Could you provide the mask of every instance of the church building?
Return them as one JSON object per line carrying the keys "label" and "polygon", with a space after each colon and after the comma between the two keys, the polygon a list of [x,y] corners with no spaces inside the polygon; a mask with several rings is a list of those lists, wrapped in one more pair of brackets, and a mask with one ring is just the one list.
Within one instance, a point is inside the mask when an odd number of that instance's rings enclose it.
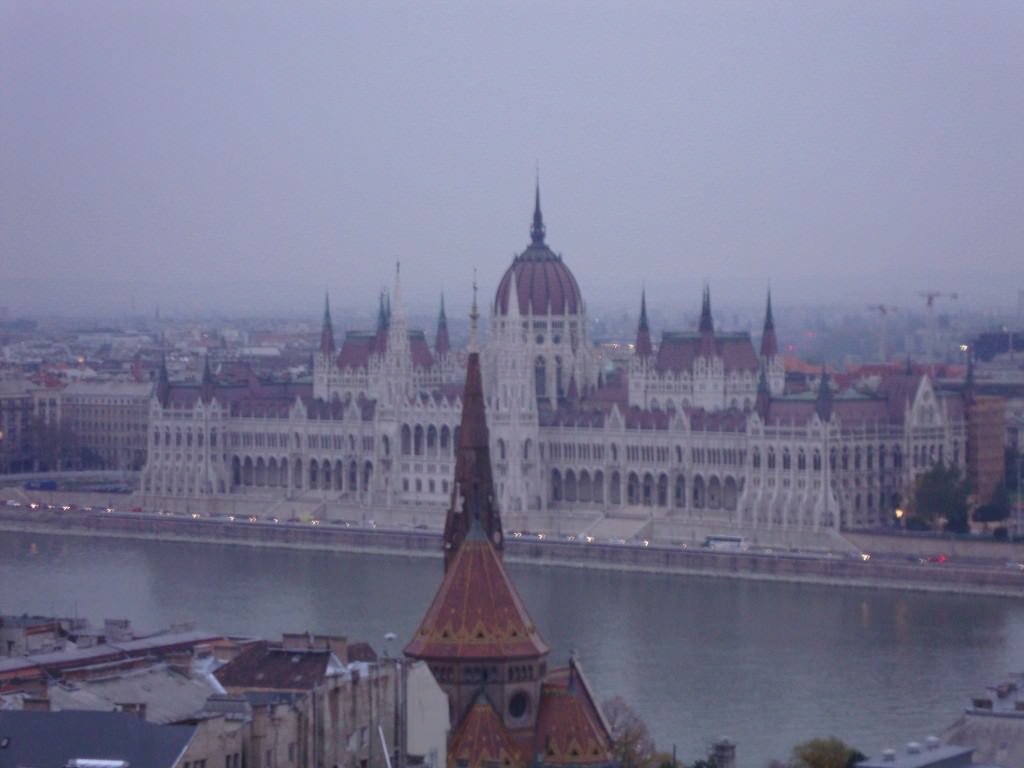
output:
{"label": "church building", "polygon": [[576,658],[570,658],[567,667],[548,669],[549,650],[502,563],[503,535],[499,506],[493,482],[480,356],[476,349],[476,310],[474,301],[473,332],[467,364],[454,477],[444,536],[444,574],[439,589],[414,635],[405,648],[407,658],[426,662],[449,701],[451,729],[448,745],[448,768],[526,768],[530,766],[614,766],[612,735]]}

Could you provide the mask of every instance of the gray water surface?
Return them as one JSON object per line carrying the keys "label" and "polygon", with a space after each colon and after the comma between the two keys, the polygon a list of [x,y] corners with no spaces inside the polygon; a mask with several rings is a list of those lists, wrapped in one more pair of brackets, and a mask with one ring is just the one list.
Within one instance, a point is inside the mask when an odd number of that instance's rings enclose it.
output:
{"label": "gray water surface", "polygon": [[[816,736],[836,735],[870,754],[939,732],[959,715],[971,696],[1009,672],[1024,668],[1024,601],[572,569],[511,564],[507,567],[541,632],[552,647],[551,665],[561,665],[575,648],[599,699],[620,694],[643,716],[662,750],[677,744],[680,758],[688,762],[704,753],[708,742],[724,734],[737,742],[740,766],[759,768],[773,758],[786,757],[794,743]],[[382,648],[385,632],[396,632],[401,645],[410,638],[441,580],[440,559],[252,548],[228,545],[0,533],[0,613],[43,613],[131,619],[137,628],[153,629],[190,619],[215,632],[273,637],[292,631],[335,633]]]}

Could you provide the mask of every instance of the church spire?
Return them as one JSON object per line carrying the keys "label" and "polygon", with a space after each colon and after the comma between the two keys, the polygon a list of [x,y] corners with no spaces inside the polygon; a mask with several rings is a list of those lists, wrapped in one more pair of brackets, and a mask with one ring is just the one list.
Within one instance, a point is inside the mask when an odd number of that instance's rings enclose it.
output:
{"label": "church spire", "polygon": [[535,207],[531,229],[531,240],[533,246],[545,246],[545,241],[546,230],[543,220],[541,209],[539,185],[539,174],[537,177],[535,192]]}
{"label": "church spire", "polygon": [[336,349],[332,321],[330,313],[329,300],[329,295],[325,292],[325,301],[321,335],[320,346],[320,353],[329,357],[333,357]]}
{"label": "church spire", "polygon": [[709,286],[705,286],[702,299],[702,306],[699,329],[701,336],[701,354],[706,357],[711,357],[715,354],[714,335],[714,329],[711,310],[710,290]]}
{"label": "church spire", "polygon": [[499,552],[504,547],[500,516],[497,506],[489,450],[489,434],[486,419],[479,352],[476,346],[476,328],[477,314],[474,282],[471,342],[463,394],[461,421],[459,428],[454,483],[444,531],[445,568],[446,572],[454,559],[459,547],[475,524],[479,524],[484,534]]}
{"label": "church spire", "polygon": [[450,350],[450,342],[445,307],[444,295],[442,291],[438,320],[437,331],[435,337],[435,352],[439,355],[447,354]]}
{"label": "church spire", "polygon": [[645,290],[642,289],[640,318],[637,335],[636,346],[636,354],[642,357],[646,357],[652,355],[652,347],[647,315]]}
{"label": "church spire", "polygon": [[765,319],[761,341],[761,357],[766,358],[775,356],[778,352],[777,340],[775,332],[770,289],[768,293]]}

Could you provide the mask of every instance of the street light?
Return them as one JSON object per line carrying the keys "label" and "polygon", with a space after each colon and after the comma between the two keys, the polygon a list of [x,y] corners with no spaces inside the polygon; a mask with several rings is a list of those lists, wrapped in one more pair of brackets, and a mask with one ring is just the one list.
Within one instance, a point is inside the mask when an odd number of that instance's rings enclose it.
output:
{"label": "street light", "polygon": [[894,515],[897,522],[897,526],[902,529],[904,520],[905,512],[902,508],[898,507],[894,510]]}

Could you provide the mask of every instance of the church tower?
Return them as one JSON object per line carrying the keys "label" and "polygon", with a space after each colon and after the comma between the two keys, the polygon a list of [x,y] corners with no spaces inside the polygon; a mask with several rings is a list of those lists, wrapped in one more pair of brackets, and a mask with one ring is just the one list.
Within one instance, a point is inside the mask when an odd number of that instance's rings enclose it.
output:
{"label": "church tower", "polygon": [[771,294],[770,289],[767,296],[766,310],[760,348],[760,361],[761,369],[767,379],[768,385],[772,395],[779,396],[783,394],[785,385],[785,370],[782,358],[779,354],[773,314]]}

